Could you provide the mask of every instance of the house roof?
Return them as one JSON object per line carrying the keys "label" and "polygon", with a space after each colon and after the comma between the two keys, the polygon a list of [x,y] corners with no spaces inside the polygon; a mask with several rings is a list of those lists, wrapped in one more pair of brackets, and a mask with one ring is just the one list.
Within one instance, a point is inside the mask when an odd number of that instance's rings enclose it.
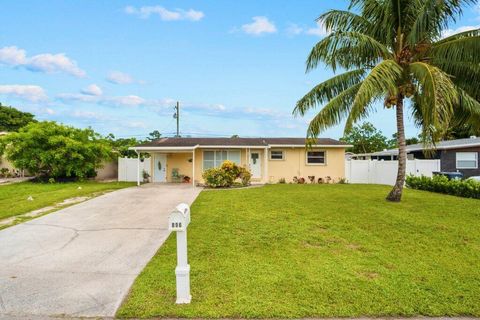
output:
{"label": "house roof", "polygon": [[[201,137],[197,138],[162,138],[133,147],[132,149],[142,148],[142,149],[150,147],[155,148],[177,148],[210,147],[219,146],[244,147],[258,147],[281,146],[304,146],[306,142],[306,138],[212,138]],[[349,145],[334,139],[326,138],[318,138],[314,144],[320,146],[329,146],[348,147]]]}
{"label": "house roof", "polygon": [[[435,146],[430,150],[437,150],[456,149],[473,147],[480,146],[480,137],[471,137],[471,138],[451,140],[437,142]],[[356,154],[359,155],[384,156],[398,155],[398,149],[391,149],[365,154]],[[424,146],[421,144],[413,144],[406,146],[407,153],[410,152],[420,151],[424,150]]]}

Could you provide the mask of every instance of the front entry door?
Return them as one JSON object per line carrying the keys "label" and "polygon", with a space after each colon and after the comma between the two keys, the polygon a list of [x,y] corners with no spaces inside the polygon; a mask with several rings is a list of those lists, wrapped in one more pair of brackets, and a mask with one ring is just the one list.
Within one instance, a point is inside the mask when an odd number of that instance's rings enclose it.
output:
{"label": "front entry door", "polygon": [[250,168],[252,176],[252,178],[257,178],[257,179],[261,178],[261,160],[260,153],[258,152],[251,152],[250,155]]}
{"label": "front entry door", "polygon": [[154,176],[153,178],[154,182],[166,182],[166,155],[162,154],[156,154],[158,155],[154,155]]}

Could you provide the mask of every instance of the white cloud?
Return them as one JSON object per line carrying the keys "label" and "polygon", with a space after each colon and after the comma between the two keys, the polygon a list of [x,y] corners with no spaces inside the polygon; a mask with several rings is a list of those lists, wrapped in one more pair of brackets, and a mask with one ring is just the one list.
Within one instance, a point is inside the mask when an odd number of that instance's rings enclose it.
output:
{"label": "white cloud", "polygon": [[0,63],[2,64],[15,66],[20,65],[26,64],[27,59],[25,50],[21,49],[18,48],[14,46],[9,46],[11,47],[5,47],[0,49]]}
{"label": "white cloud", "polygon": [[296,24],[290,23],[286,30],[287,35],[288,35],[292,36],[301,34],[303,32],[303,28],[302,28]]}
{"label": "white cloud", "polygon": [[63,102],[74,102],[95,103],[99,101],[100,101],[100,97],[96,96],[84,94],[72,93],[61,93],[56,96],[57,99]]}
{"label": "white cloud", "polygon": [[35,85],[0,85],[0,94],[19,98],[35,102],[47,100],[48,98],[45,92],[42,87]]}
{"label": "white cloud", "polygon": [[135,81],[131,75],[118,71],[113,71],[111,72],[110,72],[106,79],[108,81],[115,84],[130,84],[134,82]]}
{"label": "white cloud", "polygon": [[[116,96],[109,97],[107,96],[86,94],[84,93],[61,93],[56,96],[56,99],[62,102],[67,103],[75,102],[86,103],[96,103],[109,106],[122,107],[136,107],[142,105],[150,105],[150,101],[136,95]],[[154,105],[158,102],[152,100],[151,104]]]}
{"label": "white cloud", "polygon": [[305,33],[309,35],[313,35],[322,37],[328,35],[329,33],[329,32],[325,27],[322,22],[318,21],[317,24],[318,25],[314,28],[310,28],[306,30],[305,29]]}
{"label": "white cloud", "polygon": [[78,77],[86,77],[86,72],[79,68],[76,62],[67,57],[64,53],[54,54],[49,53],[39,54],[28,58],[24,49],[20,49],[14,46],[0,48],[0,64],[16,67],[23,67],[31,71],[50,73],[58,73],[63,72]]}
{"label": "white cloud", "polygon": [[101,101],[104,104],[119,106],[135,107],[137,106],[146,104],[148,102],[145,99],[135,95],[128,95],[126,96],[122,96],[107,98]]}
{"label": "white cloud", "polygon": [[455,29],[447,29],[442,32],[442,36],[440,37],[445,38],[451,36],[455,34],[471,30],[474,30],[480,28],[480,25],[475,25],[477,26],[462,26]]}
{"label": "white cloud", "polygon": [[103,93],[102,89],[97,85],[96,84],[92,84],[81,90],[81,93],[86,95],[95,96],[101,96]]}
{"label": "white cloud", "polygon": [[105,120],[106,118],[106,117],[97,112],[80,110],[75,110],[71,115],[72,117],[77,118],[84,119],[88,119]]}
{"label": "white cloud", "polygon": [[256,16],[252,18],[253,22],[249,24],[244,24],[241,28],[245,33],[255,35],[260,35],[266,33],[276,33],[277,29],[274,23],[270,21],[267,17],[263,16]]}
{"label": "white cloud", "polygon": [[187,10],[177,9],[169,10],[161,6],[144,6],[137,8],[133,6],[127,6],[125,9],[125,13],[132,15],[135,15],[143,19],[147,19],[152,15],[158,15],[162,21],[176,21],[181,20],[198,21],[202,19],[205,15],[203,12],[191,9]]}

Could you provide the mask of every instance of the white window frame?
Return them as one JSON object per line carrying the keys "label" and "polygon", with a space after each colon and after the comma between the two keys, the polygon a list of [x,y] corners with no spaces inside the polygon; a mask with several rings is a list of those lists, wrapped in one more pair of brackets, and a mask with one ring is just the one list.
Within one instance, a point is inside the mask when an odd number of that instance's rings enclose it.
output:
{"label": "white window frame", "polygon": [[[478,169],[478,152],[456,152],[456,169]],[[475,156],[475,163],[476,161],[475,167],[465,167],[459,166],[458,161],[459,161],[458,156],[460,154],[474,154]],[[462,161],[474,161],[472,160],[459,160]]]}
{"label": "white window frame", "polygon": [[[270,150],[270,155],[269,160],[274,161],[284,161],[285,159],[285,151],[283,150]],[[282,156],[281,159],[276,159],[272,158],[272,152],[281,152]]]}
{"label": "white window frame", "polygon": [[[216,159],[217,152],[227,152],[227,159],[223,160],[226,161],[231,161],[230,158],[230,153],[233,152],[239,152],[240,155],[239,160],[241,162],[236,164],[239,166],[241,166],[242,157],[242,153],[241,150],[235,150],[217,149],[204,149],[206,150],[202,150],[202,172],[206,170],[204,169],[205,157],[205,152],[214,152],[214,161],[213,159],[214,165],[217,160]],[[219,168],[215,166],[211,168]]]}
{"label": "white window frame", "polygon": [[[325,150],[307,150],[305,153],[305,162],[307,166],[323,166],[327,165],[327,151]],[[309,158],[308,155],[309,152],[323,152],[324,154],[324,162],[322,163],[309,163],[308,158]]]}

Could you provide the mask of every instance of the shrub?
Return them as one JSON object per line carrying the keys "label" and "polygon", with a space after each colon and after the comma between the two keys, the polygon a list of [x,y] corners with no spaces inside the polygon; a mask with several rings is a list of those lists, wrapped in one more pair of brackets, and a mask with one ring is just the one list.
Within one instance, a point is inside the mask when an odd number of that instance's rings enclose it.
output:
{"label": "shrub", "polygon": [[411,176],[407,176],[406,181],[406,185],[408,188],[440,193],[452,195],[461,197],[472,198],[480,199],[480,183],[476,181],[472,180],[450,180],[444,176],[435,176],[431,178],[423,176],[419,177]]}
{"label": "shrub", "polygon": [[286,182],[285,178],[280,178],[278,182],[280,184],[285,184]]}
{"label": "shrub", "polygon": [[39,122],[29,124],[18,131],[7,135],[0,139],[0,143],[5,151],[6,158],[12,162],[15,167],[25,169],[29,172],[47,181],[50,177],[58,181],[65,178],[72,179],[84,179],[95,175],[95,171],[102,166],[102,161],[111,158],[111,148],[109,144],[91,129],[79,129],[52,122]]}
{"label": "shrub", "polygon": [[229,187],[233,186],[236,180],[239,179],[241,180],[241,185],[246,186],[250,184],[251,177],[251,173],[244,167],[240,167],[234,163],[230,161],[225,161],[220,168],[214,168],[208,169],[203,172],[202,176],[205,181],[206,186],[214,188]]}
{"label": "shrub", "polygon": [[1,168],[0,171],[0,177],[7,177],[9,173],[9,169],[7,168]]}

